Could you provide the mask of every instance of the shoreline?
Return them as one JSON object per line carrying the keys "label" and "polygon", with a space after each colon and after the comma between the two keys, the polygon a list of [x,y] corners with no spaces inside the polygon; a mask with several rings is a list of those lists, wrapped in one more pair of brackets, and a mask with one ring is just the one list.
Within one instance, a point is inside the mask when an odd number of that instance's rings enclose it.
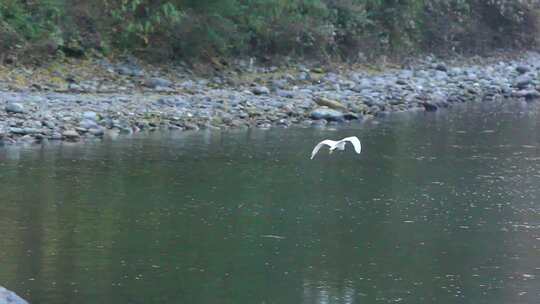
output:
{"label": "shoreline", "polygon": [[237,62],[235,69],[224,70],[213,77],[201,78],[194,76],[183,68],[153,69],[132,60],[115,63],[100,59],[65,65],[53,65],[33,70],[22,67],[0,68],[0,146],[21,143],[43,143],[49,141],[69,141],[74,142],[145,131],[172,130],[226,129],[248,127],[264,128],[298,126],[320,126],[376,119],[393,112],[412,111],[435,111],[461,102],[500,100],[524,100],[531,103],[540,98],[540,53],[528,52],[517,58],[486,58],[475,64],[459,62],[446,63],[429,57],[414,64],[412,68],[385,68],[379,71],[349,67],[335,69],[315,67],[309,68],[300,64],[291,68],[254,67],[248,62]]}

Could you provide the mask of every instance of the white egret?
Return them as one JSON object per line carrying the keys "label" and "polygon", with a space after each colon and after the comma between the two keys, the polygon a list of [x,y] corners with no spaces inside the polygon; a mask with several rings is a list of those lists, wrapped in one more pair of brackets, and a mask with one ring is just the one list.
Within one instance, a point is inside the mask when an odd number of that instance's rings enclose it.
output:
{"label": "white egret", "polygon": [[313,150],[312,152],[311,159],[313,159],[320,149],[325,145],[329,146],[329,152],[330,154],[336,149],[343,151],[347,142],[350,142],[353,146],[357,154],[361,154],[361,145],[360,140],[355,136],[351,136],[353,137],[349,137],[343,138],[344,139],[338,141],[328,140],[324,140],[317,144]]}

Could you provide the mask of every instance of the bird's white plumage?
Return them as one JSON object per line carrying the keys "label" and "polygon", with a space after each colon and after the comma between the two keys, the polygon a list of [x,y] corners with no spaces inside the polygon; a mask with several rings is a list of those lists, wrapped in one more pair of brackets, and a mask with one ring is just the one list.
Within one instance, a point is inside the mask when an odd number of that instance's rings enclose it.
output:
{"label": "bird's white plumage", "polygon": [[351,136],[353,137],[348,137],[341,140],[341,142],[347,142],[347,141],[351,143],[352,144],[354,148],[356,153],[359,154],[361,153],[361,145],[360,140],[355,136]]}
{"label": "bird's white plumage", "polygon": [[349,142],[353,145],[354,148],[356,153],[360,154],[361,152],[361,145],[360,140],[355,136],[351,136],[353,137],[349,137],[343,138],[344,139],[338,141],[328,140],[324,140],[317,144],[314,148],[312,152],[311,159],[313,159],[320,149],[324,146],[329,146],[330,152],[331,152],[336,149],[343,150],[345,149],[345,145],[348,141]]}
{"label": "bird's white plumage", "polygon": [[327,140],[323,140],[315,146],[312,152],[311,159],[315,158],[314,157],[323,146],[326,145],[330,147],[336,147],[336,145],[338,142],[339,141]]}

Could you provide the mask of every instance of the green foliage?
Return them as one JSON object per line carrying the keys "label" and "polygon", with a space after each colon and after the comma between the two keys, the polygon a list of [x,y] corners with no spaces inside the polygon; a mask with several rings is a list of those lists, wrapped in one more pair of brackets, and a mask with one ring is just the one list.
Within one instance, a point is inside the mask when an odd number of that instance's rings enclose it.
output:
{"label": "green foliage", "polygon": [[112,30],[114,38],[118,38],[117,45],[126,48],[149,45],[150,41],[155,37],[166,38],[170,37],[170,33],[179,25],[184,15],[182,11],[176,7],[176,5],[168,1],[164,2],[147,0],[122,0],[118,6],[114,7],[110,7],[112,22]]}
{"label": "green foliage", "polygon": [[301,53],[307,50],[317,50],[324,51],[324,46],[333,43],[334,28],[329,19],[329,10],[324,2],[317,0],[289,1],[283,0],[250,0],[243,3],[243,18],[239,20],[243,30],[248,36],[248,45],[253,49],[265,53],[283,53],[292,52]]}
{"label": "green foliage", "polygon": [[11,41],[35,41],[45,37],[60,41],[81,41],[83,46],[90,48],[100,48],[104,46],[134,52],[143,51],[161,59],[245,55],[336,55],[353,59],[359,51],[367,55],[390,54],[403,54],[420,51],[454,50],[459,51],[505,46],[523,46],[536,44],[538,29],[535,0],[514,1],[510,0],[114,0],[46,0],[38,1],[0,0],[0,34],[5,45]]}
{"label": "green foliage", "polygon": [[59,20],[62,14],[61,9],[62,1],[56,0],[52,0],[40,1],[40,4],[24,4],[27,3],[19,0],[0,0],[0,20],[5,24],[19,33],[24,37],[28,39],[35,39],[46,33],[57,32],[58,28]]}

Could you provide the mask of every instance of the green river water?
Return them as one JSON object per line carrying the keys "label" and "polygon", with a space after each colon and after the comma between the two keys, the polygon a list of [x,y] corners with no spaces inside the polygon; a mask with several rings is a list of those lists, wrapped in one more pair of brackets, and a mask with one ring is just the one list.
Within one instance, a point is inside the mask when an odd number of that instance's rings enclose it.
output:
{"label": "green river water", "polygon": [[[321,303],[487,303],[539,303],[540,297],[540,112],[536,106],[509,102],[502,104],[479,104],[462,106],[436,113],[395,114],[379,123],[350,124],[338,127],[151,134],[87,144],[51,144],[45,147],[0,147],[0,283],[33,303],[238,303]],[[308,160],[313,146],[324,138],[338,139],[356,134],[363,142],[363,153],[357,156],[351,149],[330,155],[324,150],[313,160]]]}

